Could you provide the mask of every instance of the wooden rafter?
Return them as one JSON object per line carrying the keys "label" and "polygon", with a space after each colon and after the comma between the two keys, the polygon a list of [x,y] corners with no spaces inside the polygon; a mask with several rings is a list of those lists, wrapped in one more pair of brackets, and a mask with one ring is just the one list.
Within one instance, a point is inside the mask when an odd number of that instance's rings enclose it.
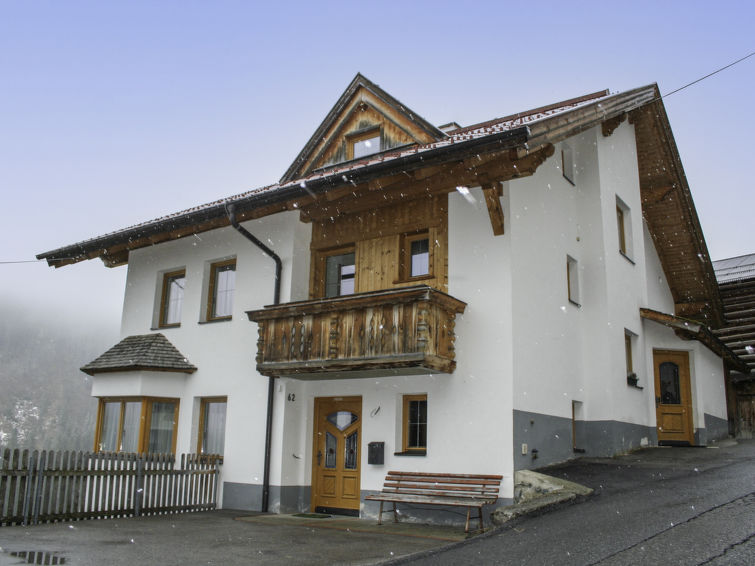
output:
{"label": "wooden rafter", "polygon": [[482,187],[491,223],[492,230],[494,235],[504,235],[504,215],[500,200],[502,193],[502,187],[500,183],[485,184]]}

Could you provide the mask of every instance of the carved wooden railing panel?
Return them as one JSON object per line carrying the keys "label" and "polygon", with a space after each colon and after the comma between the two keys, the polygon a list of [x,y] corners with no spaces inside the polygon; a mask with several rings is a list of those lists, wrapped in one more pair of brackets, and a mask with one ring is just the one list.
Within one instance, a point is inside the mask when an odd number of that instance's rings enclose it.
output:
{"label": "carved wooden railing panel", "polygon": [[467,304],[428,286],[416,286],[272,306],[248,312],[248,317],[259,325],[256,362],[258,371],[264,375],[318,378],[387,375],[399,373],[451,373],[455,369],[454,332],[456,314],[462,314]]}

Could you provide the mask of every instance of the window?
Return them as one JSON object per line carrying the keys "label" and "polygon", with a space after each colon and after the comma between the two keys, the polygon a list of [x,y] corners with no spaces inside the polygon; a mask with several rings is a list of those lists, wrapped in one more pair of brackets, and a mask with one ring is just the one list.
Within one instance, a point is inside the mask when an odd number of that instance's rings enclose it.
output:
{"label": "window", "polygon": [[574,166],[572,150],[569,145],[563,142],[561,151],[562,167],[562,173],[564,177],[573,185],[575,185],[574,178]]}
{"label": "window", "polygon": [[160,310],[159,326],[162,328],[176,326],[180,325],[185,283],[185,270],[180,270],[163,274],[163,279]]}
{"label": "window", "polygon": [[624,342],[625,340],[625,348],[626,370],[627,376],[634,374],[633,369],[632,340],[632,336],[629,331],[625,331]]}
{"label": "window", "polygon": [[357,159],[381,151],[380,129],[372,129],[366,132],[354,134],[347,137],[348,149],[348,159]]}
{"label": "window", "polygon": [[631,225],[630,208],[625,204],[617,196],[616,201],[616,212],[619,250],[622,255],[631,260],[632,250]]}
{"label": "window", "polygon": [[426,279],[432,277],[432,271],[433,271],[429,232],[426,230],[421,232],[409,234],[405,234],[401,236],[401,261],[399,269],[399,281],[407,281],[413,279]]}
{"label": "window", "polygon": [[579,284],[578,261],[567,255],[566,262],[566,272],[567,286],[568,300],[578,306],[580,305]]}
{"label": "window", "polygon": [[403,452],[408,452],[425,453],[427,448],[427,394],[420,395],[405,395],[403,398]]}
{"label": "window", "polygon": [[120,452],[132,452],[175,453],[179,404],[178,399],[149,398],[115,398],[100,399],[97,426],[95,437],[95,451]]}
{"label": "window", "polygon": [[226,418],[227,397],[216,397],[214,398],[204,398],[201,400],[197,451],[201,454],[214,454],[223,455],[224,451],[224,442]]}
{"label": "window", "polygon": [[210,276],[207,309],[207,321],[230,319],[232,315],[235,284],[236,260],[232,259],[214,263],[210,267]]}
{"label": "window", "polygon": [[339,253],[326,256],[325,261],[325,297],[334,297],[353,294],[355,291],[355,255],[354,251],[349,251],[345,253]]}

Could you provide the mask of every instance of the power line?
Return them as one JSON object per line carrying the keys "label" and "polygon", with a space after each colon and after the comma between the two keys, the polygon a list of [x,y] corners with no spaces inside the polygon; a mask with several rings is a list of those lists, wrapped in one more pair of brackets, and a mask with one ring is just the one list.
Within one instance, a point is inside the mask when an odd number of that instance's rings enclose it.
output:
{"label": "power line", "polygon": [[668,93],[661,95],[660,99],[661,98],[665,98],[680,91],[689,87],[716,74],[741,62],[755,55],[755,51],[754,51],[741,58],[704,76],[693,81]]}

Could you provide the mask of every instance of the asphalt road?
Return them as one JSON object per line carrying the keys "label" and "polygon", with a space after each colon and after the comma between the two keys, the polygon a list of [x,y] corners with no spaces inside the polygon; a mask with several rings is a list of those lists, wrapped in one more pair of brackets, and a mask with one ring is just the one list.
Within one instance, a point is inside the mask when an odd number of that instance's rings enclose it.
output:
{"label": "asphalt road", "polygon": [[493,533],[452,546],[391,562],[395,564],[430,565],[486,564],[509,565],[686,565],[754,565],[755,558],[755,441],[742,441],[737,444],[725,442],[718,448],[656,448],[613,459],[582,460],[541,471],[595,488],[595,494],[582,502],[553,509],[541,515],[524,517]]}

